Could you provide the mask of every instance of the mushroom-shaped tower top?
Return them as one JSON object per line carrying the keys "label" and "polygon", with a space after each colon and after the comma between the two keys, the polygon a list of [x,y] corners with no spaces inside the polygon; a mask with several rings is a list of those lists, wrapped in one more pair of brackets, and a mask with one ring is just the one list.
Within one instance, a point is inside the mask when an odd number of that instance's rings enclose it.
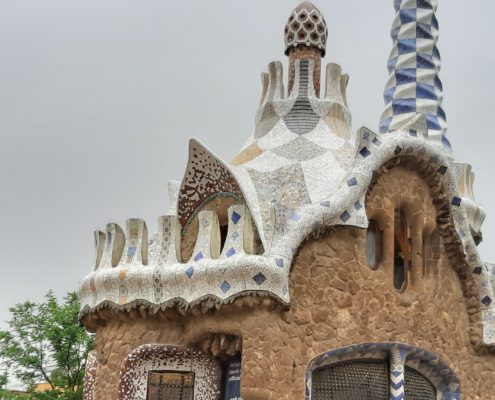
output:
{"label": "mushroom-shaped tower top", "polygon": [[325,55],[328,32],[325,20],[319,9],[310,2],[304,1],[295,8],[291,14],[285,27],[285,54],[289,55],[290,49],[299,46],[304,46],[316,48],[320,50],[323,56]]}

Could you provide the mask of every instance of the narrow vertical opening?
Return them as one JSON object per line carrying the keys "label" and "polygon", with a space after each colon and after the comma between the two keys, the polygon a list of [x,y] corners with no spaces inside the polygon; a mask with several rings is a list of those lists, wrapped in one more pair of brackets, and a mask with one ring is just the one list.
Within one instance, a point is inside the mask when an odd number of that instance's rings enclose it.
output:
{"label": "narrow vertical opening", "polygon": [[382,260],[382,233],[377,222],[373,220],[370,220],[369,223],[366,236],[366,255],[369,268],[376,270],[379,266]]}
{"label": "narrow vertical opening", "polygon": [[396,209],[394,217],[394,258],[393,281],[394,287],[397,291],[401,292],[405,291],[407,287],[408,273],[410,264],[411,250],[411,240],[410,238],[408,222],[405,216],[400,210]]}

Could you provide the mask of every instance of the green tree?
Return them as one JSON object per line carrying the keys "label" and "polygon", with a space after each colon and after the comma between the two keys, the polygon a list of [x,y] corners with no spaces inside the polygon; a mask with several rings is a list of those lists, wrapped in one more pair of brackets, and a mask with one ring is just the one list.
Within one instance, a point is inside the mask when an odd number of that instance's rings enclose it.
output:
{"label": "green tree", "polygon": [[[51,291],[45,297],[45,302],[36,303],[28,301],[16,305],[9,309],[12,315],[11,319],[8,323],[8,329],[0,332],[0,357],[10,363],[15,369],[17,378],[25,384],[30,390],[30,398],[37,399],[53,399],[57,398],[75,400],[82,398],[82,385],[86,360],[89,352],[93,347],[94,343],[93,339],[78,322],[79,302],[76,293],[68,293],[60,303]],[[50,385],[50,391],[43,393],[36,393],[34,389],[35,385],[43,381]]]}

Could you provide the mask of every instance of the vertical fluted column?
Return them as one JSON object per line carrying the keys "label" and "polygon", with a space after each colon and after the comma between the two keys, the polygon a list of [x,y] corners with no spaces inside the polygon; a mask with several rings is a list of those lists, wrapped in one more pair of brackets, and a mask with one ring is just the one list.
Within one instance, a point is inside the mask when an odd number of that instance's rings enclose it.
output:
{"label": "vertical fluted column", "polygon": [[427,120],[429,135],[432,139],[446,148],[450,149],[450,145],[445,136],[446,130],[446,117],[442,107],[443,93],[442,84],[439,77],[439,72],[441,67],[440,54],[437,47],[439,32],[438,22],[435,15],[438,4],[438,0],[394,0],[396,14],[392,27],[391,36],[393,40],[393,48],[388,61],[388,68],[390,75],[384,93],[385,109],[380,122],[380,133],[386,133],[401,129],[415,114],[423,114]]}

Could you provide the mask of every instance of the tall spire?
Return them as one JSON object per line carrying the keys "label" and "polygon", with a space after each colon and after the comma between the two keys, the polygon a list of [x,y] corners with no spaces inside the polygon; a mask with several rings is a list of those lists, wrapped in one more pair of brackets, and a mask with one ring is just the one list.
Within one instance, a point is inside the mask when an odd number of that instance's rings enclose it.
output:
{"label": "tall spire", "polygon": [[439,76],[441,65],[440,55],[437,46],[439,31],[438,22],[435,14],[438,4],[438,0],[394,0],[396,15],[392,27],[391,36],[393,40],[393,48],[388,61],[388,68],[390,75],[384,92],[385,108],[380,121],[380,133],[392,132],[401,129],[412,117],[418,114],[423,114],[427,121],[429,137],[434,141],[450,151],[450,144],[445,136],[446,132],[446,116],[442,108],[443,92],[442,85]]}

